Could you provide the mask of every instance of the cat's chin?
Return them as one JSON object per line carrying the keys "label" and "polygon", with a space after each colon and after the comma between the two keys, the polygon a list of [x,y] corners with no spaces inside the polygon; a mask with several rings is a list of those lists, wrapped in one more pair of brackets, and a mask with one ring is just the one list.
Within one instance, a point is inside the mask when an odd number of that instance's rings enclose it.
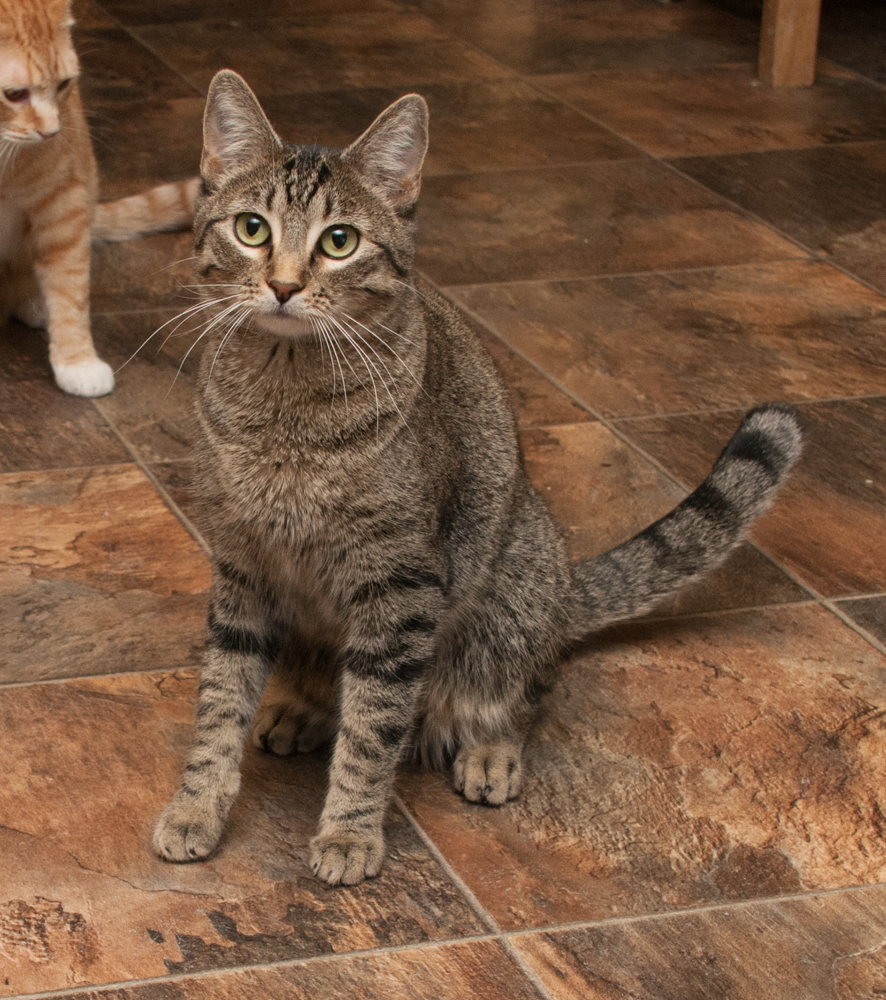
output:
{"label": "cat's chin", "polygon": [[284,336],[298,339],[315,333],[314,329],[307,317],[297,317],[278,314],[255,314],[252,321],[253,325],[277,336]]}

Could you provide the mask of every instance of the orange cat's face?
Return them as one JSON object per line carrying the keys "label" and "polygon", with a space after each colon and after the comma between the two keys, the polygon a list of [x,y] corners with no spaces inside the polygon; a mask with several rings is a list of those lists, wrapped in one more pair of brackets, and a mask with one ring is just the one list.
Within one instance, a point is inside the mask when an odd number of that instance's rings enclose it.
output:
{"label": "orange cat's face", "polygon": [[72,19],[68,0],[0,0],[0,141],[16,144],[33,144],[50,138],[58,132],[66,98],[79,71],[78,61],[71,39]]}

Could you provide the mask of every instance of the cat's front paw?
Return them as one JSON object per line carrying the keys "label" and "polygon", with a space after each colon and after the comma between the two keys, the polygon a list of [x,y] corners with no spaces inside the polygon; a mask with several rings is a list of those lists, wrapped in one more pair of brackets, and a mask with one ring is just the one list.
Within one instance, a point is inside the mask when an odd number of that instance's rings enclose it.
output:
{"label": "cat's front paw", "polygon": [[316,876],[331,885],[356,885],[365,879],[377,876],[381,870],[384,853],[384,842],[381,833],[376,835],[339,833],[332,833],[315,836],[311,842],[311,867]]}
{"label": "cat's front paw", "polygon": [[169,862],[184,863],[205,860],[219,844],[225,822],[219,817],[217,810],[196,799],[180,799],[176,797],[159,817],[154,831],[153,848],[160,858]]}
{"label": "cat's front paw", "polygon": [[499,806],[518,795],[522,784],[522,746],[510,741],[503,740],[459,750],[453,766],[453,780],[456,791],[461,792],[468,801],[494,806]]}
{"label": "cat's front paw", "polygon": [[253,742],[260,749],[279,756],[286,756],[297,752],[310,753],[335,735],[336,721],[332,714],[322,714],[317,711],[310,711],[297,704],[277,703],[260,707],[253,731]]}
{"label": "cat's front paw", "polygon": [[65,392],[74,395],[86,397],[96,397],[106,395],[112,391],[115,385],[114,372],[108,364],[96,357],[79,363],[70,365],[54,364],[53,370],[57,384]]}

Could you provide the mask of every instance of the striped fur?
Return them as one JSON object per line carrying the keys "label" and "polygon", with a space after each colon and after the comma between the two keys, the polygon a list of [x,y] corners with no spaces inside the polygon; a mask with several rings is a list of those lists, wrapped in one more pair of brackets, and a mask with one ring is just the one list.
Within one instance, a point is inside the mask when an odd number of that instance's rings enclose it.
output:
{"label": "striped fur", "polygon": [[[97,172],[77,83],[79,65],[71,37],[72,19],[68,0],[0,0],[0,323],[12,313],[28,325],[48,330],[50,360],[57,384],[66,392],[83,396],[100,396],[113,390],[114,376],[110,367],[97,356],[90,331],[89,298],[90,238],[94,215],[98,235],[114,240],[142,232],[181,227],[191,221],[195,182],[171,186],[96,208]],[[153,209],[160,215],[150,218]]]}
{"label": "striped fur", "polygon": [[[800,433],[789,409],[774,405],[752,412],[703,485],[671,514],[626,544],[587,564],[570,568],[552,518],[525,476],[506,394],[485,352],[455,310],[412,272],[415,203],[426,142],[426,105],[415,94],[399,100],[345,151],[289,146],[279,141],[245,83],[224,71],[211,86],[204,129],[203,188],[194,225],[198,269],[210,288],[222,288],[201,366],[196,481],[203,528],[215,555],[207,647],[197,707],[196,736],[179,790],[155,826],[154,849],[170,862],[200,860],[215,850],[238,785],[242,748],[251,726],[255,744],[275,754],[307,751],[334,736],[328,795],[311,848],[314,871],[329,884],[356,883],[381,870],[383,818],[398,760],[410,744],[430,763],[452,760],[455,787],[470,801],[499,806],[520,792],[524,741],[564,654],[577,635],[648,608],[721,561],[774,496],[800,451]],[[329,227],[353,226],[361,235],[354,252],[340,261],[323,250]],[[269,233],[266,243],[251,247],[238,236],[237,216],[261,216],[241,233]],[[262,708],[257,708],[268,677],[273,678]]]}

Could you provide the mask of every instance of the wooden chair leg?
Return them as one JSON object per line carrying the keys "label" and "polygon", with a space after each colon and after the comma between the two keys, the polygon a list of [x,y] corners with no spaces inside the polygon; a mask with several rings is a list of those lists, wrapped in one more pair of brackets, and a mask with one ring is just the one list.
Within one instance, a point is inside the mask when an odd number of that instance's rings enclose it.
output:
{"label": "wooden chair leg", "polygon": [[808,86],[814,82],[816,56],[821,0],[765,0],[763,14],[759,61],[759,76],[762,82],[772,86]]}

